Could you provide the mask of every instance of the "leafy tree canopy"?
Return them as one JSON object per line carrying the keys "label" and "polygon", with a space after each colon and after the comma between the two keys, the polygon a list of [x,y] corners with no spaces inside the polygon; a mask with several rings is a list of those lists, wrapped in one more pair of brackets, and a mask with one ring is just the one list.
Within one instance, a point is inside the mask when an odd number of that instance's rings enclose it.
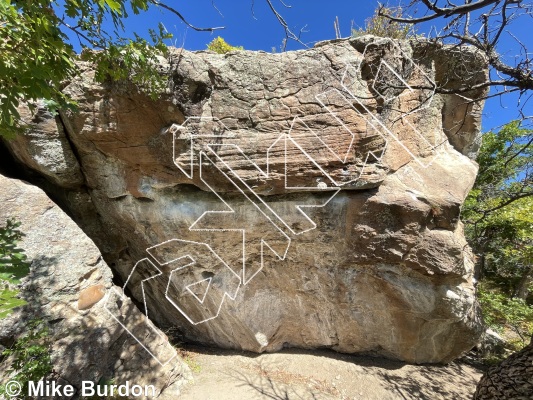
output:
{"label": "leafy tree canopy", "polygon": [[475,252],[481,256],[481,275],[487,275],[499,284],[510,295],[525,299],[531,289],[531,281],[533,277],[533,167],[533,130],[521,128],[518,120],[506,125],[498,132],[489,132],[484,134],[482,147],[477,160],[480,168],[476,182],[464,205],[462,217],[465,221],[466,234]]}
{"label": "leafy tree canopy", "polygon": [[[0,0],[0,86],[2,90],[0,96],[0,136],[12,136],[24,126],[16,107],[22,102],[30,103],[40,98],[57,107],[75,106],[61,91],[62,83],[76,76],[79,71],[75,61],[77,57],[70,38],[74,37],[82,49],[82,58],[96,64],[96,79],[102,81],[109,78],[117,80],[127,79],[154,95],[164,86],[164,79],[155,72],[153,67],[158,55],[165,55],[166,47],[163,41],[171,37],[161,24],[158,29],[148,31],[149,41],[134,33],[133,38],[126,38],[123,21],[130,14],[138,14],[146,11],[151,7],[159,7],[173,13],[186,22],[176,10],[156,0]],[[199,30],[211,30],[215,28],[192,28]]]}

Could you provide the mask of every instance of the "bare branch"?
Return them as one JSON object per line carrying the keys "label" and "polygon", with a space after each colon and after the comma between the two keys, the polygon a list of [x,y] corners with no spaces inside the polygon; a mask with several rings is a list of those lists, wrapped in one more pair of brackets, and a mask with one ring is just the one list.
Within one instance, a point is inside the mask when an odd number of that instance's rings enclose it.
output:
{"label": "bare branch", "polygon": [[218,8],[215,3],[215,0],[212,0],[211,3],[212,3],[212,7],[217,11],[222,18],[224,18],[224,16],[220,10]]}
{"label": "bare branch", "polygon": [[[521,154],[530,147],[533,143],[533,136],[529,141],[512,156],[506,160],[505,164],[504,162],[504,167],[507,167],[510,162]],[[510,148],[512,147],[511,145]]]}
{"label": "bare branch", "polygon": [[[410,18],[396,17],[385,14],[382,12],[385,7],[381,4],[378,15],[385,17],[395,22],[408,23],[414,24],[429,21],[441,17],[446,18],[455,15],[464,15],[470,12],[478,10],[492,4],[498,3],[502,0],[482,0],[472,3],[468,2],[463,5],[458,6],[452,5],[448,7],[442,8],[436,6],[436,2],[432,3],[428,0],[419,0],[430,10],[434,13],[423,17],[415,18]],[[510,0],[515,2],[520,0]]]}
{"label": "bare branch", "polygon": [[[421,17],[406,17],[404,8],[404,16],[397,14],[391,15],[384,6],[380,5],[378,14],[385,17],[394,22],[414,24],[439,18],[451,18],[450,22],[431,40],[440,43],[452,40],[460,45],[465,44],[475,47],[485,56],[492,71],[492,75],[487,83],[478,85],[477,89],[486,86],[496,86],[513,87],[525,92],[533,89],[533,63],[525,46],[518,40],[522,50],[522,59],[515,65],[510,64],[497,50],[497,46],[510,22],[520,16],[533,14],[533,10],[530,5],[523,4],[523,0],[464,0],[464,4],[456,5],[448,0],[439,6],[439,0],[411,0],[409,7],[421,3],[427,10],[428,14]],[[477,11],[477,23],[471,21],[472,11]],[[456,92],[464,92],[469,90],[465,88],[459,88]],[[478,32],[471,32],[470,27],[474,27]]]}
{"label": "bare branch", "polygon": [[493,212],[503,208],[511,204],[520,199],[528,197],[533,196],[533,192],[523,192],[516,194],[505,201],[502,202],[496,206],[486,210],[480,210],[476,209],[474,210],[483,214],[479,219],[475,221],[476,224],[482,221]]}
{"label": "bare branch", "polygon": [[86,36],[83,32],[78,29],[78,27],[74,27],[65,22],[64,19],[58,19],[59,23],[64,26],[68,29],[72,31],[76,35],[81,46],[84,47],[82,43],[81,44],[81,39],[85,40],[86,41],[91,45],[96,48],[104,50],[106,48],[100,45],[99,45],[97,41]]}
{"label": "bare branch", "polygon": [[292,8],[292,7],[291,5],[287,5],[283,0],[279,0],[282,5],[287,8]]}
{"label": "bare branch", "polygon": [[[507,25],[508,21],[506,13],[506,9],[508,4],[508,0],[505,0],[504,4],[502,8],[502,22],[501,20],[500,26],[496,34],[493,39],[490,43],[491,47],[495,47],[495,46],[499,39],[501,35],[501,34]],[[489,41],[488,36],[486,39],[487,43]],[[488,26],[488,21],[486,21],[486,26]]]}
{"label": "bare branch", "polygon": [[256,21],[257,19],[255,15],[255,0],[251,0],[251,8],[252,16]]}
{"label": "bare branch", "polygon": [[164,3],[160,2],[156,0],[153,0],[153,4],[166,10],[169,11],[177,16],[183,22],[189,27],[194,30],[197,31],[202,31],[213,32],[217,30],[225,29],[225,27],[218,27],[200,28],[190,24],[180,12]]}
{"label": "bare branch", "polygon": [[[464,27],[464,34],[467,35],[470,31],[470,12],[468,12],[467,14],[466,12],[466,17]],[[468,4],[471,3],[471,0],[466,0],[467,5]],[[448,3],[450,6],[449,2]]]}
{"label": "bare branch", "polygon": [[[284,18],[276,9],[273,5],[271,0],[266,0],[269,7],[277,19],[280,24],[281,24],[285,31],[285,39],[289,40],[293,40],[299,43],[305,47],[308,48],[307,44],[303,43],[300,38],[302,33],[304,32],[305,26],[301,29],[298,35],[297,35],[289,28],[288,24]],[[285,3],[281,2],[284,6],[290,8]],[[286,41],[284,46],[286,46]]]}

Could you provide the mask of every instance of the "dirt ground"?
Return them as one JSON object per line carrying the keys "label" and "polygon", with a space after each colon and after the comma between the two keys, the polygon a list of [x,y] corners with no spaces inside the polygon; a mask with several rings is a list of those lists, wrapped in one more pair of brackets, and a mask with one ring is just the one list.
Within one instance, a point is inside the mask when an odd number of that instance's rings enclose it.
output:
{"label": "dirt ground", "polygon": [[239,353],[215,349],[190,347],[181,352],[193,371],[195,381],[184,388],[179,398],[183,400],[248,400],[263,399],[286,400],[326,400],[335,399],[339,400],[440,399],[471,399],[482,371],[461,360],[445,366],[425,365],[411,365],[396,361],[379,358],[346,355],[328,351],[319,351],[287,350],[280,353],[266,354]]}

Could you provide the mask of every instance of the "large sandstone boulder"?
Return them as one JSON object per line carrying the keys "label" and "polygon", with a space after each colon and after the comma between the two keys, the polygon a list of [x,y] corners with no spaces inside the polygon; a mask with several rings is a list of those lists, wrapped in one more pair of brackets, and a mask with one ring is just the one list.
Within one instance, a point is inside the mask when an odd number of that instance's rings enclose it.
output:
{"label": "large sandstone boulder", "polygon": [[[9,179],[0,174],[0,225],[10,217],[21,222],[20,230],[26,234],[20,244],[31,262],[30,273],[23,281],[20,294],[28,303],[5,319],[0,319],[0,345],[10,347],[19,336],[27,333],[28,324],[36,320],[42,320],[49,330],[47,340],[49,344],[53,371],[46,379],[56,381],[62,385],[69,384],[80,390],[83,380],[97,383],[114,381],[118,386],[128,382],[142,386],[153,385],[158,399],[175,399],[181,388],[191,377],[189,369],[180,359],[164,334],[152,325],[130,300],[112,282],[112,273],[95,245],[65,213],[38,188],[19,180]],[[1,384],[6,383],[12,374],[9,370],[13,359],[4,357],[0,365]],[[143,338],[142,344],[134,338]],[[135,335],[130,335],[127,329]]]}
{"label": "large sandstone boulder", "polygon": [[[449,362],[476,344],[481,331],[472,278],[473,257],[466,243],[458,213],[476,177],[477,165],[472,160],[479,146],[480,112],[479,91],[462,95],[440,94],[435,88],[452,89],[463,83],[475,85],[487,78],[484,60],[471,50],[436,47],[425,42],[400,42],[369,37],[321,43],[312,49],[278,54],[244,51],[224,55],[175,49],[169,61],[161,60],[160,71],[168,75],[172,88],[155,102],[127,84],[95,84],[92,65],[82,64],[83,78],[67,85],[65,91],[79,103],[79,112],[61,112],[54,120],[60,128],[48,136],[41,120],[34,123],[31,136],[8,144],[16,158],[48,179],[50,191],[92,238],[134,299],[146,304],[148,316],[161,327],[177,329],[185,340],[257,352],[278,350],[284,347],[329,348],[342,352],[373,352],[411,362]],[[54,170],[40,160],[47,154],[46,148],[61,149],[69,167],[53,178]]]}

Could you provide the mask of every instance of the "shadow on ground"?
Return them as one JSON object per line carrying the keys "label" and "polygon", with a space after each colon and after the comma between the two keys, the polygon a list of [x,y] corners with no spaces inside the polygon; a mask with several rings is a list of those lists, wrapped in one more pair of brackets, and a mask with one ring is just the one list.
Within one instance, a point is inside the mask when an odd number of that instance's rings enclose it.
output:
{"label": "shadow on ground", "polygon": [[200,365],[200,371],[195,374],[195,383],[185,389],[181,398],[185,400],[228,399],[242,398],[249,399],[297,400],[362,399],[428,399],[470,399],[482,372],[460,360],[446,365],[413,365],[393,360],[368,356],[357,356],[342,354],[324,350],[314,351],[287,349],[278,353],[260,355],[246,352],[238,352],[192,346],[186,347],[186,351],[194,362]]}

